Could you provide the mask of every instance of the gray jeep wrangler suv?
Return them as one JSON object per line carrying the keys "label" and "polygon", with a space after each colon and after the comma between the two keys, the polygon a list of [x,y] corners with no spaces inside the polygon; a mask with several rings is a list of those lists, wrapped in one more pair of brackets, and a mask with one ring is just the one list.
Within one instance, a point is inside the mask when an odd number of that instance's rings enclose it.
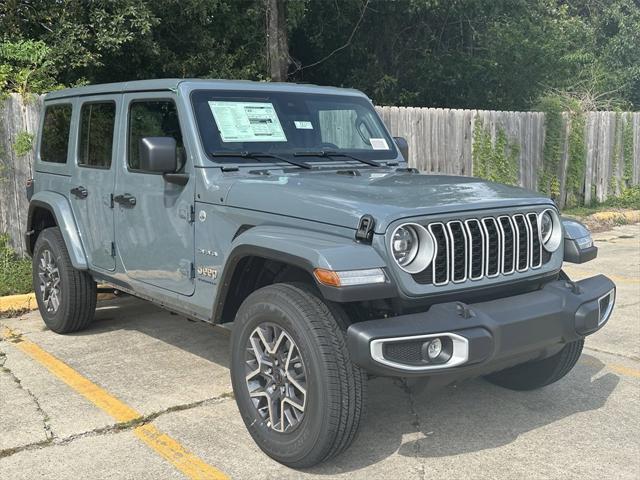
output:
{"label": "gray jeep wrangler suv", "polygon": [[30,195],[26,242],[33,259],[33,282],[43,320],[52,331],[65,334],[87,327],[95,314],[97,283],[143,298],[186,317],[232,327],[231,377],[238,408],[252,437],[269,456],[292,467],[308,467],[340,453],[352,442],[365,411],[367,375],[429,377],[430,383],[445,384],[468,376],[482,376],[503,387],[521,390],[538,388],[559,380],[573,367],[581,354],[585,336],[601,328],[612,314],[616,286],[603,274],[574,283],[561,271],[563,261],[582,263],[598,253],[587,230],[579,223],[563,219],[552,201],[534,192],[468,177],[422,174],[407,166],[406,140],[391,137],[365,94],[352,90],[303,85],[203,80],[151,80],[68,89],[46,95]]}

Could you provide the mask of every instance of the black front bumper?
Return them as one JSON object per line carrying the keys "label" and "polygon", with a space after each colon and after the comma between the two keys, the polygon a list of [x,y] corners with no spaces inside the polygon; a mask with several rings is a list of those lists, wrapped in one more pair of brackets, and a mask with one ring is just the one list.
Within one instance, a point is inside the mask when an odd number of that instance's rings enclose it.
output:
{"label": "black front bumper", "polygon": [[[371,373],[386,376],[429,376],[455,373],[460,376],[481,375],[526,361],[555,354],[565,344],[579,339],[600,329],[609,318],[615,299],[615,284],[603,274],[574,283],[561,280],[550,282],[537,291],[490,301],[467,305],[457,302],[437,304],[425,312],[352,324],[347,330],[347,339],[353,362]],[[466,355],[444,364],[430,363],[424,354],[424,344],[434,335],[447,333]]]}

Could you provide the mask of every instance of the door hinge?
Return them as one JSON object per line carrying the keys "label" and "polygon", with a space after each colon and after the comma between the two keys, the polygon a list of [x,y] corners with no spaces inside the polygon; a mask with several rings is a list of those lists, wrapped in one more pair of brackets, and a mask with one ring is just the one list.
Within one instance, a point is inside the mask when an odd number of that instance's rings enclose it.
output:
{"label": "door hinge", "polygon": [[113,210],[114,206],[114,194],[112,193],[110,193],[109,205]]}
{"label": "door hinge", "polygon": [[190,264],[190,269],[189,278],[191,279],[195,279],[196,273],[195,269],[195,265],[192,261]]}
{"label": "door hinge", "polygon": [[189,223],[194,223],[195,221],[195,207],[194,205],[190,205],[189,219]]}
{"label": "door hinge", "polygon": [[111,256],[114,257],[116,256],[116,249],[115,242],[111,242]]}

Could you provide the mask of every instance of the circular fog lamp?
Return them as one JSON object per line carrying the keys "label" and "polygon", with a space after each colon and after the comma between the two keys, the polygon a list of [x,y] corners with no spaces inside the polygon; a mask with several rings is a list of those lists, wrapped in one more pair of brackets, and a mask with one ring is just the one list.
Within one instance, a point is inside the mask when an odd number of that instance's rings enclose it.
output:
{"label": "circular fog lamp", "polygon": [[433,360],[440,356],[442,349],[442,343],[439,338],[435,338],[428,343],[427,349],[427,353],[430,360]]}

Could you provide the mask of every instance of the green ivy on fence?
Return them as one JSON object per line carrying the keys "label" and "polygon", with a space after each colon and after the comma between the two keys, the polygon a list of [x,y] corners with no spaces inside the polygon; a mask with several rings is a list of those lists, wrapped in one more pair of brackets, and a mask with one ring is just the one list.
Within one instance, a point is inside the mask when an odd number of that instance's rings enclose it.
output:
{"label": "green ivy on fence", "polygon": [[514,185],[518,185],[518,164],[520,149],[519,143],[510,140],[507,136],[504,128],[498,128],[496,132],[495,143],[492,139],[491,133],[484,125],[482,121],[478,120],[474,125],[473,138],[473,174],[481,178],[496,182]]}

